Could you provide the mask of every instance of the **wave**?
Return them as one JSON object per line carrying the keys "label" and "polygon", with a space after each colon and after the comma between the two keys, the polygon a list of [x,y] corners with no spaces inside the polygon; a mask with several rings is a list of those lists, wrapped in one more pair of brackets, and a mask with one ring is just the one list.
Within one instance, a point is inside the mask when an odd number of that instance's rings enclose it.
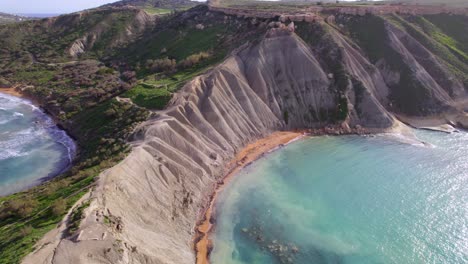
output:
{"label": "wave", "polygon": [[15,157],[19,157],[27,155],[30,152],[25,150],[30,145],[37,145],[37,140],[41,137],[44,132],[39,130],[34,130],[34,128],[29,128],[16,132],[8,134],[8,139],[0,141],[0,149],[2,150],[0,153],[0,160],[3,160]]}
{"label": "wave", "polygon": [[20,104],[30,104],[32,103],[28,100],[21,98],[13,96],[6,94],[0,93],[0,100],[1,106],[2,104],[1,110],[8,110],[16,107]]}
{"label": "wave", "polygon": [[1,120],[0,123],[0,125],[3,125],[8,123],[12,121],[11,119],[4,119],[6,120]]}
{"label": "wave", "polygon": [[33,120],[30,125],[19,130],[12,130],[8,131],[8,126],[6,131],[1,135],[7,135],[0,142],[0,160],[3,160],[15,157],[19,157],[27,155],[29,152],[23,150],[28,150],[36,148],[43,143],[46,143],[48,139],[63,147],[66,154],[68,163],[71,164],[76,153],[76,146],[73,140],[68,136],[66,132],[57,127],[52,118],[47,115],[39,108],[26,100],[7,95],[1,94],[0,98],[2,105],[1,111],[4,111],[3,115],[8,115],[4,120],[0,121],[0,125],[5,125],[8,123],[20,118],[24,118],[27,112],[22,113],[14,110],[21,105],[27,105],[31,107]]}
{"label": "wave", "polygon": [[[24,117],[24,114],[18,112],[14,112],[13,115],[9,115],[5,117],[4,118],[4,119],[0,121],[0,125],[3,125],[11,122],[15,120],[19,120],[17,119]],[[6,110],[7,114],[9,114],[8,110],[7,112]]]}
{"label": "wave", "polygon": [[11,149],[5,149],[0,152],[0,161],[8,159],[13,158],[21,157],[29,155],[32,152],[28,151],[24,151]]}

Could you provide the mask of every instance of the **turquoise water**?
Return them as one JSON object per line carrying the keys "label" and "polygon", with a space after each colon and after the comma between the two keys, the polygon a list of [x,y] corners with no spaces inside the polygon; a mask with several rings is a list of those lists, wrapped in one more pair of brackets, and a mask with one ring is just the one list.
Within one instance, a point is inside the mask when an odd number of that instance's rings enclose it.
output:
{"label": "turquoise water", "polygon": [[402,144],[390,135],[381,135],[370,137],[349,136],[308,138],[291,144],[263,158],[241,171],[220,195],[216,205],[216,228],[212,237],[214,245],[210,260],[215,264],[250,263],[344,263],[468,263],[468,133],[445,134],[436,132],[416,131],[418,138],[431,144]]}
{"label": "turquoise water", "polygon": [[38,184],[47,177],[52,177],[61,172],[69,166],[75,152],[75,145],[72,139],[63,131],[58,128],[51,119],[39,109],[26,100],[0,93],[0,196],[9,194],[23,190],[34,185]]}

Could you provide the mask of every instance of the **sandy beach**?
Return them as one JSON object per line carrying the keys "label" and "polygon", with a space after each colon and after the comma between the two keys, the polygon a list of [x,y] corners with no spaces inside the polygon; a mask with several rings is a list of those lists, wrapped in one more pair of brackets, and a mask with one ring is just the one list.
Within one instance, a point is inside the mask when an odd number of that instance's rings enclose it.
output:
{"label": "sandy beach", "polygon": [[3,93],[18,97],[24,97],[23,94],[18,91],[17,91],[15,86],[8,88],[0,88],[0,93]]}
{"label": "sandy beach", "polygon": [[197,234],[195,238],[196,262],[198,264],[208,264],[209,260],[208,256],[212,246],[212,241],[208,238],[213,225],[210,221],[213,215],[215,202],[218,195],[237,172],[247,165],[261,157],[265,154],[278,147],[289,143],[305,135],[301,130],[297,132],[276,132],[268,136],[248,145],[238,153],[234,159],[228,164],[229,172],[222,181],[218,185],[214,193],[211,197],[210,203],[205,213],[202,221],[197,225]]}

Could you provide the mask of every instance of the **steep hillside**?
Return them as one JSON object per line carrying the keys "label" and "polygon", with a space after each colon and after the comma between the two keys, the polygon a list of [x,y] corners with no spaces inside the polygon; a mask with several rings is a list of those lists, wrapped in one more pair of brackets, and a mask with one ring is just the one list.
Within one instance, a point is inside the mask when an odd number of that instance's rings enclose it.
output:
{"label": "steep hillside", "polygon": [[2,68],[10,68],[16,64],[23,63],[44,62],[48,63],[57,62],[64,62],[76,58],[84,53],[89,57],[97,58],[103,56],[113,48],[117,47],[137,38],[146,28],[154,23],[156,18],[138,9],[123,8],[125,9],[101,9],[85,11],[72,14],[0,27],[1,46]]}
{"label": "steep hillside", "polygon": [[24,16],[13,15],[5,13],[0,12],[0,25],[3,24],[7,24],[11,23],[20,22],[28,20],[32,19],[31,18],[23,17]]}
{"label": "steep hillside", "polygon": [[[249,22],[233,19],[225,24],[226,28],[216,27],[215,21],[224,16],[206,16],[206,6],[183,13],[165,16],[151,16],[153,23],[146,23],[140,37],[133,35],[123,38],[121,45],[111,48],[115,39],[119,40],[125,31],[109,29],[121,22],[125,22],[124,30],[139,24],[138,15],[147,13],[135,8],[90,10],[57,18],[0,27],[3,43],[1,51],[4,56],[1,61],[0,87],[14,87],[38,103],[58,121],[79,142],[79,154],[72,169],[54,180],[22,193],[0,198],[0,249],[0,263],[18,263],[25,254],[31,251],[36,241],[59,222],[69,208],[88,190],[95,185],[93,181],[99,172],[113,165],[128,153],[127,138],[134,125],[148,118],[150,112],[146,109],[162,109],[171,98],[172,93],[188,81],[224,58],[230,49],[245,42],[257,30],[238,30]],[[96,42],[77,57],[71,56],[69,51],[75,41],[85,35],[95,34],[97,28],[104,28],[107,37],[97,34]],[[82,207],[70,225],[70,231],[80,221]],[[149,52],[143,50],[164,39],[162,46]],[[159,67],[160,61],[170,61],[169,67]],[[134,51],[136,59],[129,61]],[[120,96],[130,97],[134,102]],[[136,57],[136,50],[142,55]],[[204,34],[208,39],[199,38]],[[42,44],[44,48],[34,48]],[[105,45],[96,45],[99,41]]]}
{"label": "steep hillside", "polygon": [[[212,8],[202,5],[165,16],[155,16],[134,7],[107,7],[55,18],[0,27],[1,82],[19,85],[20,90],[35,99],[78,139],[82,152],[76,166],[65,176],[27,192],[3,198],[0,204],[0,248],[0,262],[15,263],[33,248],[34,243],[57,223],[84,193],[91,190],[70,212],[60,224],[35,245],[33,253],[23,260],[27,263],[193,263],[194,226],[203,213],[213,189],[227,171],[226,165],[244,145],[278,130],[333,127],[337,133],[349,133],[357,130],[371,132],[387,131],[401,127],[399,119],[416,126],[423,121],[435,125],[447,123],[468,128],[467,101],[467,16],[446,14],[394,14],[390,8],[375,16],[379,10],[331,8],[319,13],[292,13],[290,8],[267,12]],[[61,199],[67,204],[59,214],[53,214],[54,202]],[[105,168],[97,182],[93,184],[93,178]],[[126,154],[126,159],[113,167]]]}
{"label": "steep hillside", "polygon": [[[194,230],[193,226],[207,202],[207,195],[226,172],[226,165],[240,148],[247,143],[281,129],[320,127],[329,124],[338,124],[347,132],[347,127],[362,126],[371,131],[385,131],[400,125],[390,111],[413,116],[430,116],[459,111],[453,103],[457,99],[466,98],[466,91],[455,73],[448,70],[436,55],[430,55],[431,65],[419,61],[405,50],[411,48],[421,52],[429,51],[402,29],[395,26],[390,18],[376,17],[343,17],[348,28],[339,27],[329,18],[330,23],[300,23],[295,34],[292,25],[288,27],[279,22],[273,22],[259,39],[243,46],[209,72],[190,81],[174,97],[166,110],[158,112],[156,116],[138,127],[133,137],[134,147],[131,153],[123,162],[101,175],[98,188],[93,192],[90,206],[77,234],[64,239],[47,239],[38,243],[46,246],[26,259],[27,264],[42,258],[46,264],[54,249],[53,261],[78,263],[127,261],[138,263],[191,263],[195,261],[192,251]],[[388,49],[400,64],[400,68],[390,68],[386,52],[371,54],[373,47],[366,47],[365,37],[352,30],[356,28],[353,20],[374,19],[383,23],[382,36],[387,43],[383,48]],[[414,95],[413,102],[405,101],[406,97],[398,97],[399,89],[404,89],[408,95]],[[400,82],[406,74],[411,83]],[[367,23],[378,28],[379,24],[372,20]],[[466,123],[466,116],[458,121]],[[437,82],[448,82],[442,87]],[[82,252],[91,252],[86,257]]]}

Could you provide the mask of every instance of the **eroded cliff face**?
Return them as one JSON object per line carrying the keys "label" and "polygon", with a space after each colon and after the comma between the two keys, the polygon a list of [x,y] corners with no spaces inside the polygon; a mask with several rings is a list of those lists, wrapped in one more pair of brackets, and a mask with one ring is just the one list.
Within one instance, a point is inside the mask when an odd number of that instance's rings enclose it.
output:
{"label": "eroded cliff face", "polygon": [[[77,234],[69,236],[57,231],[40,241],[36,251],[25,259],[26,263],[194,263],[193,240],[195,223],[202,213],[217,182],[227,173],[226,165],[243,146],[276,130],[326,126],[331,123],[341,124],[343,128],[361,126],[381,131],[390,129],[399,121],[386,109],[392,109],[394,86],[400,82],[400,73],[387,67],[386,61],[374,64],[357,44],[344,35],[336,25],[317,24],[318,29],[324,30],[324,38],[304,40],[294,33],[293,27],[272,28],[259,42],[246,44],[209,72],[194,79],[175,95],[167,110],[158,112],[155,117],[139,126],[133,137],[134,148],[126,159],[101,175],[98,186],[91,194],[91,204]],[[456,111],[452,98],[465,96],[466,92],[460,82],[443,68],[436,57],[415,58],[415,50],[424,54],[428,51],[388,24],[391,48],[403,57],[404,64],[415,68],[415,80],[431,93],[427,105],[441,111],[446,106]]]}

